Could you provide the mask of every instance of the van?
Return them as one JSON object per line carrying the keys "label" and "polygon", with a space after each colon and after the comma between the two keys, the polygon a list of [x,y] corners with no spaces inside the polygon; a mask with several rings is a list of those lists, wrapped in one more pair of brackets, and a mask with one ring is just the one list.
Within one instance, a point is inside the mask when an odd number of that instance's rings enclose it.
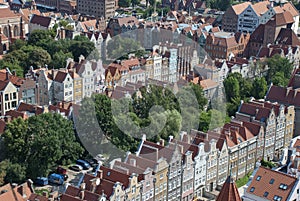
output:
{"label": "van", "polygon": [[48,178],[49,182],[56,184],[61,185],[64,183],[64,176],[63,176],[59,174],[54,173],[50,175],[49,176]]}
{"label": "van", "polygon": [[84,170],[87,170],[91,168],[90,164],[87,162],[83,160],[80,159],[76,161],[76,164],[82,166]]}

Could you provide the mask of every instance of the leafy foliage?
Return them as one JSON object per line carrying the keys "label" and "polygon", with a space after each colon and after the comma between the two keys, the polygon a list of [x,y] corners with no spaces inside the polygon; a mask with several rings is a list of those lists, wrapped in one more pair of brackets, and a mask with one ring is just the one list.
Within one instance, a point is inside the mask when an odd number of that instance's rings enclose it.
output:
{"label": "leafy foliage", "polygon": [[[141,137],[141,130],[147,129],[148,139],[153,141],[157,141],[161,138],[167,140],[170,135],[177,137],[182,129],[186,130],[191,129],[189,123],[196,121],[198,127],[199,118],[199,114],[194,114],[191,110],[195,108],[195,104],[199,104],[199,108],[203,108],[207,101],[204,97],[201,87],[197,85],[186,86],[181,94],[175,95],[171,90],[166,87],[162,87],[153,85],[148,85],[148,87],[143,87],[139,89],[139,93],[133,94],[132,98],[125,98],[118,100],[112,100],[105,95],[100,94],[96,94],[91,98],[85,98],[79,111],[81,120],[83,121],[83,129],[80,135],[92,146],[96,146],[102,142],[103,138],[101,133],[94,129],[88,129],[96,125],[92,115],[96,115],[98,123],[106,138],[110,140],[115,146],[125,151],[135,151]],[[195,102],[191,101],[192,97],[189,94],[195,94]],[[185,107],[181,107],[178,103],[184,103]],[[183,116],[186,118],[184,122]],[[219,125],[217,122],[215,125]],[[150,125],[151,129],[148,129]],[[190,116],[186,114],[191,114]]]}
{"label": "leafy foliage", "polygon": [[[93,42],[89,41],[88,37],[80,36],[76,36],[73,41],[68,39],[60,40],[55,40],[53,35],[53,31],[35,30],[30,34],[28,42],[20,40],[16,40],[12,45],[9,53],[4,56],[3,60],[0,60],[0,66],[3,68],[8,68],[12,71],[16,71],[17,75],[23,77],[24,73],[28,70],[30,66],[36,67],[48,65],[53,68],[59,69],[65,67],[67,58],[75,58],[78,62],[78,57],[81,55],[89,59],[93,59],[98,60],[100,57],[98,52],[95,47]],[[68,22],[60,21],[61,25],[64,25]]]}
{"label": "leafy foliage", "polygon": [[59,114],[46,113],[38,116],[34,116],[26,120],[19,118],[13,121],[7,125],[7,129],[3,135],[4,145],[6,148],[6,157],[13,163],[17,163],[26,168],[26,176],[32,178],[39,176],[46,175],[51,167],[56,165],[65,163],[67,161],[73,161],[82,155],[83,149],[76,140],[73,128],[72,123],[64,118]]}
{"label": "leafy foliage", "polygon": [[293,65],[288,59],[277,54],[267,60],[267,64],[269,67],[269,69],[268,74],[266,79],[268,83],[274,82],[282,84],[287,84],[290,77],[293,69]]}

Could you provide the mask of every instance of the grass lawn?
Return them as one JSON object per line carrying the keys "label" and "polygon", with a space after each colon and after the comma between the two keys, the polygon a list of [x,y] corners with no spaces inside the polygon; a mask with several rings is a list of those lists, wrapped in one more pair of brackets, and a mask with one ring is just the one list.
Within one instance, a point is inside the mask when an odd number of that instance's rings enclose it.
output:
{"label": "grass lawn", "polygon": [[252,172],[249,172],[248,174],[241,178],[236,181],[236,184],[239,189],[241,187],[248,183],[250,177],[252,174]]}

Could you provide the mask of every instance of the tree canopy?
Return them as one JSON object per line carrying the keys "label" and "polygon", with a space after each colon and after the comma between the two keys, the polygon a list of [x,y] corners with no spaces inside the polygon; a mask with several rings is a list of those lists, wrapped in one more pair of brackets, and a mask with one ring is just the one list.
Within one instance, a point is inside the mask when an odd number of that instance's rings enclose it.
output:
{"label": "tree canopy", "polygon": [[[18,76],[23,77],[24,73],[28,70],[31,65],[35,68],[40,67],[47,65],[51,68],[59,69],[65,67],[67,58],[74,58],[77,62],[80,55],[83,55],[85,58],[98,60],[100,58],[99,53],[96,49],[94,43],[90,41],[87,37],[83,36],[77,36],[72,40],[67,39],[55,40],[52,31],[36,30],[31,33],[29,37],[28,42],[20,40],[16,40],[12,45],[9,53],[4,56],[3,60],[0,60],[0,66],[3,68],[8,68],[12,71],[16,71]],[[60,23],[65,24],[62,20]]]}
{"label": "tree canopy", "polygon": [[[72,122],[64,118],[59,114],[46,113],[37,116],[33,116],[26,120],[19,118],[14,120],[6,126],[8,127],[2,136],[6,150],[5,156],[13,163],[17,163],[26,168],[26,176],[32,178],[39,176],[46,176],[51,168],[59,164],[68,164],[80,157],[84,150],[76,140]],[[20,169],[20,167],[11,166],[14,169]]]}

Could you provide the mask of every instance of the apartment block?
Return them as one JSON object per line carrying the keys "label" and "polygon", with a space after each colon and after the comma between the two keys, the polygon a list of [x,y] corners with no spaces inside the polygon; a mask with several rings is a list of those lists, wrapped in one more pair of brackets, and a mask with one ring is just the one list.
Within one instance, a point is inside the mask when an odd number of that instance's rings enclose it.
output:
{"label": "apartment block", "polygon": [[115,6],[116,8],[115,1],[113,0],[77,0],[77,12],[83,15],[87,15],[96,17],[97,18],[103,17],[106,19],[108,19],[114,17],[115,11]]}

